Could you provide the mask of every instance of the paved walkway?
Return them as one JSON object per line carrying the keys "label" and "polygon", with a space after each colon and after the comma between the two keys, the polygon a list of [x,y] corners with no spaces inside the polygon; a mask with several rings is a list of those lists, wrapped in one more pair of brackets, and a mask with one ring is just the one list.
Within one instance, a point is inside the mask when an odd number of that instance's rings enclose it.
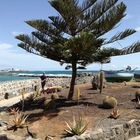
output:
{"label": "paved walkway", "polygon": [[[18,103],[22,98],[21,94],[20,96],[17,96],[9,99],[5,99],[0,101],[0,112],[6,110],[3,108],[6,108],[12,106],[14,104]],[[31,94],[32,93],[26,93],[24,96],[25,98]]]}
{"label": "paved walkway", "polygon": [[130,140],[140,140],[140,136],[137,136],[137,137],[129,139]]}

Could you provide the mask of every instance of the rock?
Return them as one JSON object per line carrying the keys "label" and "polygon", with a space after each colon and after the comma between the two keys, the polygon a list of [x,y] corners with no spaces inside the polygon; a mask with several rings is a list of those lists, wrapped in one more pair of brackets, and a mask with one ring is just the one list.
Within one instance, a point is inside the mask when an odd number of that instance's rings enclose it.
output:
{"label": "rock", "polygon": [[35,139],[29,136],[30,137],[26,137],[23,139],[21,140],[42,140],[40,139]]}
{"label": "rock", "polygon": [[68,137],[61,139],[64,140],[76,140],[78,139],[74,136],[72,137]]}
{"label": "rock", "polygon": [[6,125],[9,124],[5,121],[0,120],[0,127],[8,126]]}
{"label": "rock", "polygon": [[98,129],[98,130],[91,132],[90,136],[91,140],[100,140],[98,139],[103,140],[104,139],[103,130],[102,129]]}
{"label": "rock", "polygon": [[92,84],[92,86],[93,90],[97,90],[98,88],[99,80],[98,76],[94,76],[91,82]]}
{"label": "rock", "polygon": [[14,139],[8,138],[6,134],[4,133],[0,133],[0,140],[16,140]]}

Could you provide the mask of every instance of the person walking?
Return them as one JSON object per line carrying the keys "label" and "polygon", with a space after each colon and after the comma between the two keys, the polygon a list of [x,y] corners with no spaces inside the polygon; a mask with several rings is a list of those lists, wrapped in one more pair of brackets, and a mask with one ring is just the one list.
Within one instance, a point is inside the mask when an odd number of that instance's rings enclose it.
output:
{"label": "person walking", "polygon": [[46,76],[44,72],[42,76],[41,74],[40,80],[41,78],[41,84],[42,92],[44,95],[44,89],[46,82]]}

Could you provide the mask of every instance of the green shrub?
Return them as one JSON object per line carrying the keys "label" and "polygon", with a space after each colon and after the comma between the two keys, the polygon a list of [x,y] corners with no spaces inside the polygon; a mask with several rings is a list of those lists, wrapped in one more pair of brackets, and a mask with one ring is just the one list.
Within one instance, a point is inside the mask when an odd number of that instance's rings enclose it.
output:
{"label": "green shrub", "polygon": [[106,96],[103,100],[103,107],[106,108],[113,108],[117,106],[117,99],[113,97],[109,96]]}

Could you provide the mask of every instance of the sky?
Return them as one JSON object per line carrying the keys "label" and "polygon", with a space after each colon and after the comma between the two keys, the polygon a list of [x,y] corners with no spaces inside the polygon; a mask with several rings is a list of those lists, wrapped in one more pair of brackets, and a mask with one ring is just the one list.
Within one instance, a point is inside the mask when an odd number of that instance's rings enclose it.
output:
{"label": "sky", "polygon": [[[34,29],[27,25],[24,21],[28,20],[37,19],[48,19],[48,16],[57,15],[56,11],[50,6],[47,0],[0,0],[0,56],[0,69],[6,69],[11,68],[29,70],[65,70],[65,65],[63,66],[59,66],[61,65],[57,62],[44,58],[31,54],[20,48],[16,45],[20,42],[15,38],[16,35],[21,34],[28,34],[34,30]],[[132,28],[137,30],[137,33],[121,41],[119,41],[119,44],[117,43],[112,44],[110,47],[115,47],[122,48],[128,46],[133,43],[139,40],[140,40],[140,0],[120,0],[118,1],[122,1],[127,5],[127,9],[126,13],[127,15],[118,25],[118,27],[111,31],[111,33],[106,34],[106,37],[109,37],[117,32],[125,30],[127,28]],[[120,56],[112,57],[111,59],[111,63],[103,65],[103,69],[111,70],[112,69],[123,69],[127,67],[129,64],[132,68],[136,68],[140,69],[140,53],[135,53],[137,54],[133,54],[124,56]],[[100,64],[95,64],[95,63],[88,66],[87,65],[87,70],[99,70],[100,68]]]}

